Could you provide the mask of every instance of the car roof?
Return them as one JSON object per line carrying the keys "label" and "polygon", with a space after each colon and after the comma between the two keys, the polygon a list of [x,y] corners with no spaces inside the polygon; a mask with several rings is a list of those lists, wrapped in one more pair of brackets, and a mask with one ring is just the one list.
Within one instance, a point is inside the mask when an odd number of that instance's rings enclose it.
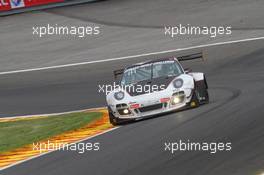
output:
{"label": "car roof", "polygon": [[155,62],[170,61],[174,61],[178,60],[174,57],[170,57],[168,58],[161,58],[148,61],[134,64],[126,68],[127,69],[128,69],[144,65],[148,64],[157,63]]}

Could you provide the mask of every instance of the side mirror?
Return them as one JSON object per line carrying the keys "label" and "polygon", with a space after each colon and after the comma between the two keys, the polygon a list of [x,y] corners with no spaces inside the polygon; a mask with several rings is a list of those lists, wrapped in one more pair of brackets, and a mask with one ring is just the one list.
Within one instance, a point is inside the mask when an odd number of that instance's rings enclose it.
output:
{"label": "side mirror", "polygon": [[189,73],[192,72],[192,69],[188,68],[185,68],[184,71],[187,75]]}

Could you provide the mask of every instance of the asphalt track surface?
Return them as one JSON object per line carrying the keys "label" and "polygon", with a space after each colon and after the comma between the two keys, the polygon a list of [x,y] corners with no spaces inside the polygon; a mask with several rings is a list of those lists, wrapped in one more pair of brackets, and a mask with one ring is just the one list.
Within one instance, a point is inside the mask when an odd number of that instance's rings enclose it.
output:
{"label": "asphalt track surface", "polygon": [[[55,152],[2,171],[2,174],[26,174],[107,174],[225,174],[239,175],[248,174],[256,174],[262,170],[264,162],[263,145],[264,147],[263,132],[264,113],[263,102],[264,76],[263,41],[243,43],[203,49],[208,58],[206,62],[198,61],[185,63],[187,67],[192,67],[194,71],[204,71],[207,76],[210,89],[211,103],[198,108],[126,125],[118,129],[88,141],[100,142],[101,150],[97,152],[88,152],[81,154],[74,152]],[[78,104],[79,107],[95,106],[97,104],[104,105],[104,100],[96,91],[96,83],[111,82],[111,69],[119,67],[134,61],[121,62],[113,62],[106,65],[102,64],[36,72],[10,75],[1,77],[1,82],[5,79],[10,79],[9,83],[22,83],[19,88],[13,86],[14,88],[1,89],[1,98],[5,95],[15,101],[17,106],[23,106],[13,111],[21,114],[22,110],[36,109],[35,113],[50,107],[56,107],[60,110],[70,109],[70,105]],[[204,152],[178,152],[173,155],[164,151],[164,142],[176,142],[180,140],[215,142],[232,142],[232,152],[220,152],[212,155]]]}
{"label": "asphalt track surface", "polygon": [[[165,4],[163,0],[106,0],[100,2],[53,9],[37,12],[27,13],[0,18],[0,44],[1,48],[0,53],[0,72],[34,68],[66,64],[105,59],[173,49],[232,40],[236,40],[264,36],[264,30],[263,11],[264,1],[258,0],[221,0],[190,0],[186,1],[178,0],[168,0]],[[233,30],[232,35],[220,35],[215,38],[209,36],[197,35],[178,36],[174,39],[164,35],[164,25],[174,26],[172,25],[189,24],[195,26],[232,26]],[[80,38],[73,36],[69,36],[51,35],[40,38],[36,35],[33,35],[32,27],[48,26],[46,24],[71,27],[74,26],[99,26],[101,29],[101,34],[96,36],[88,36],[84,38]]]}
{"label": "asphalt track surface", "polygon": [[[206,61],[189,61],[184,63],[184,67],[190,67],[195,71],[201,71],[206,73],[208,81],[211,100],[210,104],[197,108],[129,124],[121,127],[116,130],[84,142],[100,142],[101,147],[99,152],[87,152],[83,154],[65,151],[55,152],[23,163],[2,171],[1,174],[13,175],[11,174],[27,175],[31,174],[44,175],[49,174],[53,175],[64,174],[91,174],[95,175],[108,174],[174,174],[187,175],[191,174],[238,175],[256,175],[264,171],[264,142],[263,138],[264,130],[263,124],[264,104],[263,100],[264,94],[264,40],[255,41],[224,45],[168,54],[157,55],[150,58],[178,55],[194,52],[203,51],[206,56]],[[0,113],[2,117],[9,116],[68,111],[105,105],[105,95],[98,93],[98,84],[107,84],[113,81],[112,71],[133,63],[149,59],[149,57],[141,57],[133,59],[71,67],[5,75],[0,75]],[[213,154],[206,152],[177,152],[173,154],[164,151],[164,142],[176,142],[180,140],[189,140],[193,142],[232,142],[232,151]],[[114,4],[121,1],[112,1]]]}

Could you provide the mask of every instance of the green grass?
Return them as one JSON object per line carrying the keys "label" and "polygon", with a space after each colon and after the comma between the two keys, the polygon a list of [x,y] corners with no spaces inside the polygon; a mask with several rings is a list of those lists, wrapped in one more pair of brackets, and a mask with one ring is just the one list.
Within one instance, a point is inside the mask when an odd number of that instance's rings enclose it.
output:
{"label": "green grass", "polygon": [[8,122],[0,122],[0,153],[12,150],[41,140],[50,138],[51,137],[62,133],[80,128],[97,119],[103,115],[101,113],[93,112],[89,113],[85,112],[80,112],[78,113],[74,113],[62,115],[55,116],[51,116],[43,118],[28,120],[24,120]]}

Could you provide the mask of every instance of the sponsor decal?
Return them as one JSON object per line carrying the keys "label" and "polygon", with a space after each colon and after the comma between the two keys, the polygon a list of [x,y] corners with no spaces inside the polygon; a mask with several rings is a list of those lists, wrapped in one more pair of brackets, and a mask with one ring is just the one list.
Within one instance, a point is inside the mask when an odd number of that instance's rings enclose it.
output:
{"label": "sponsor decal", "polygon": [[62,2],[65,0],[25,0],[25,3],[26,7],[35,6],[48,4],[53,3]]}
{"label": "sponsor decal", "polygon": [[0,6],[8,6],[9,5],[8,2],[7,2],[4,0],[0,0]]}
{"label": "sponsor decal", "polygon": [[11,8],[13,9],[18,8],[25,7],[25,5],[24,0],[10,0]]}
{"label": "sponsor decal", "polygon": [[11,8],[8,0],[0,0],[0,12],[3,11],[11,10],[9,9]]}
{"label": "sponsor decal", "polygon": [[14,9],[21,8],[25,8],[34,6],[38,6],[47,4],[54,3],[64,2],[64,0],[0,0],[0,12],[3,11],[8,11]]}

